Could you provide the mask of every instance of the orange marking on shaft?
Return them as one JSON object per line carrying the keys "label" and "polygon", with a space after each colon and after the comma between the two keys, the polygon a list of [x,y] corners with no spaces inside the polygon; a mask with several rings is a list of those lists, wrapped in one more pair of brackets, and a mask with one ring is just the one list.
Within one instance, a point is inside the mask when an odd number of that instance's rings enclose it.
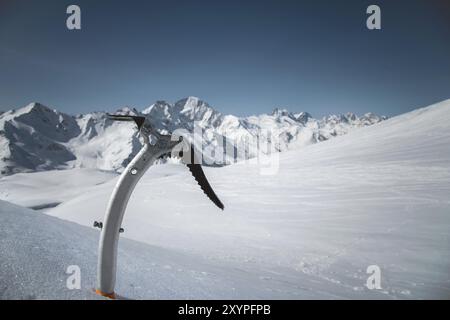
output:
{"label": "orange marking on shaft", "polygon": [[106,297],[110,299],[116,299],[116,296],[114,292],[110,293],[105,293],[97,289],[95,291],[96,294]]}

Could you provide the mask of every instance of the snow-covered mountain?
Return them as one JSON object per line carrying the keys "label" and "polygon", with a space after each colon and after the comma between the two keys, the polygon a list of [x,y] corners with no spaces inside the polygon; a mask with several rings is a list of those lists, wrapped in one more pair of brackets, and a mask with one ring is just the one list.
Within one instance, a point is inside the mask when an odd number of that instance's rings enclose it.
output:
{"label": "snow-covered mountain", "polygon": [[77,121],[71,116],[51,110],[40,104],[34,103],[18,110],[11,110],[0,115],[0,169],[2,174],[13,173],[18,171],[31,170],[42,170],[58,168],[64,165],[68,162],[76,159],[75,155],[65,146],[68,142],[80,135],[81,131]]}
{"label": "snow-covered mountain", "polygon": [[[0,174],[5,175],[14,173],[78,167],[119,171],[123,169],[140,147],[140,143],[132,124],[116,123],[108,119],[105,112],[97,112],[74,116],[65,114],[38,103],[32,103],[18,110],[11,110],[0,114]],[[256,156],[257,138],[264,140],[276,138],[276,150],[281,151],[301,147],[347,133],[351,129],[370,125],[386,119],[370,113],[360,117],[350,113],[343,115],[332,115],[319,120],[314,119],[306,112],[295,114],[283,109],[275,109],[271,115],[263,114],[258,116],[242,117],[221,114],[205,102],[195,97],[188,97],[173,104],[163,101],[158,101],[141,112],[127,107],[117,110],[123,114],[142,114],[148,116],[156,128],[165,133],[182,128],[191,132],[201,127],[203,150],[216,150],[211,153],[216,164],[222,165],[238,159],[250,158]],[[250,148],[243,149],[237,148],[235,152],[224,159],[222,151],[226,144],[235,145],[239,142],[246,141],[250,144]]]}

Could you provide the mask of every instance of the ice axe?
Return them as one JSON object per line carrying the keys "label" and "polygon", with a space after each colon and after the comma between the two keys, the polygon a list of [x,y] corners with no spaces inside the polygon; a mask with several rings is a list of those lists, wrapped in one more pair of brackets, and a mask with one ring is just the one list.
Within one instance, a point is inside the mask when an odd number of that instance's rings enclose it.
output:
{"label": "ice axe", "polygon": [[181,153],[187,152],[187,154],[174,154],[180,156],[203,191],[216,206],[223,210],[224,206],[213,190],[206,177],[202,169],[201,164],[195,153],[195,147],[184,137],[178,137],[178,139],[171,135],[165,135],[158,132],[150,123],[146,117],[127,115],[108,115],[109,119],[117,121],[133,121],[137,126],[138,132],[144,143],[141,149],[124,170],[115,186],[109,201],[101,230],[97,271],[97,282],[96,293],[111,298],[115,297],[114,291],[116,276],[118,242],[123,218],[128,201],[136,184],[152,164],[158,159],[164,156],[173,156],[173,150],[182,143]]}

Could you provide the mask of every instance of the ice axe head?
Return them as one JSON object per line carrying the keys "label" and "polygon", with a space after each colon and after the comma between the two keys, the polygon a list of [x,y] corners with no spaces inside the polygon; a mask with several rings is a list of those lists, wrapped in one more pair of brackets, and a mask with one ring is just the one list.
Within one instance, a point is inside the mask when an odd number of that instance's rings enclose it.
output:
{"label": "ice axe head", "polygon": [[[189,143],[188,138],[181,136],[177,136],[177,139],[173,139],[171,135],[164,135],[159,133],[150,123],[147,118],[142,116],[122,115],[114,115],[108,114],[109,119],[117,121],[133,121],[137,126],[140,134],[143,138],[145,143],[150,144],[154,154],[158,154],[159,157],[172,156],[182,157],[182,161],[188,168],[202,190],[209,199],[218,207],[223,210],[224,206],[223,204],[217,196],[209,183],[201,167],[201,160],[197,155],[193,144]],[[180,152],[173,152],[179,145],[181,141],[182,147]],[[150,141],[149,136],[154,136],[157,141]],[[185,151],[187,157],[182,156]]]}
{"label": "ice axe head", "polygon": [[138,128],[138,130],[140,130],[144,123],[146,119],[145,117],[139,116],[125,115],[121,115],[107,114],[108,118],[115,121],[134,121],[136,124]]}

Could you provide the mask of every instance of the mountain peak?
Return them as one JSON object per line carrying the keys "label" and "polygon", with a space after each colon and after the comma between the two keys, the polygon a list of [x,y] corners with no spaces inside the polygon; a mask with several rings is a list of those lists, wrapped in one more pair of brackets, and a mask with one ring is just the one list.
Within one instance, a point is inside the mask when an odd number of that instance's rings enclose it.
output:
{"label": "mountain peak", "polygon": [[192,119],[202,117],[206,113],[211,114],[209,115],[215,114],[220,115],[220,113],[213,108],[206,102],[202,100],[197,97],[190,96],[180,100],[176,102],[174,106],[176,111]]}
{"label": "mountain peak", "polygon": [[271,115],[278,118],[281,117],[287,117],[293,120],[297,120],[297,117],[291,112],[284,108],[278,108],[278,107],[273,110]]}
{"label": "mountain peak", "polygon": [[357,119],[357,117],[354,113],[350,112],[347,112],[345,116],[346,116],[346,118],[353,121]]}
{"label": "mountain peak", "polygon": [[205,102],[197,97],[191,96],[190,96],[180,100],[175,103],[175,107],[179,108],[181,110],[180,111],[196,109],[198,107],[203,105],[209,107],[209,105]]}
{"label": "mountain peak", "polygon": [[157,100],[157,101],[148,107],[143,110],[142,111],[141,113],[146,115],[151,113],[154,110],[167,110],[173,106],[165,100]]}
{"label": "mountain peak", "polygon": [[48,112],[48,111],[52,112],[53,110],[46,106],[38,102],[33,102],[24,107],[24,108],[27,112],[36,111],[44,111]]}
{"label": "mountain peak", "polygon": [[312,119],[312,115],[310,113],[306,112],[301,112],[299,113],[294,115],[295,119],[300,122],[304,124],[307,122],[311,119]]}
{"label": "mountain peak", "polygon": [[115,111],[115,114],[128,115],[138,115],[139,113],[136,109],[128,106],[125,106],[120,108]]}
{"label": "mountain peak", "polygon": [[293,114],[286,109],[284,108],[280,108],[276,107],[278,108],[274,108],[271,115],[274,116],[284,116],[293,117]]}

